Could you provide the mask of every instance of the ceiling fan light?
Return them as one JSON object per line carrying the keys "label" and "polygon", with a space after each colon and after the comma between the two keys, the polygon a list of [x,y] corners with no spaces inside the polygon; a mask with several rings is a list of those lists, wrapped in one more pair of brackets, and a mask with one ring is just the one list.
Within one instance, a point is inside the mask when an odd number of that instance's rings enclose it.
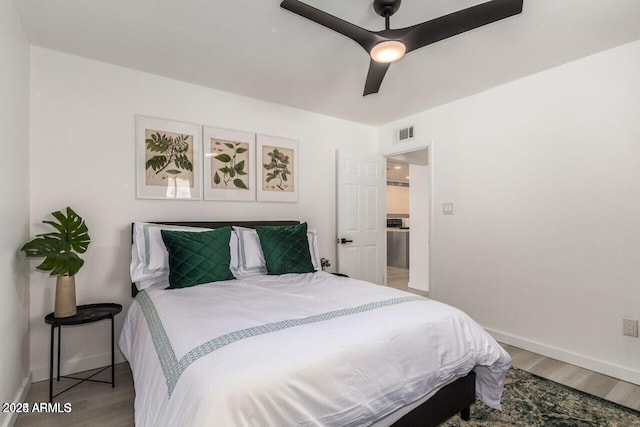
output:
{"label": "ceiling fan light", "polygon": [[372,48],[370,54],[372,59],[377,62],[382,63],[391,63],[396,61],[403,57],[406,52],[406,47],[401,41],[393,40],[384,41],[377,44]]}

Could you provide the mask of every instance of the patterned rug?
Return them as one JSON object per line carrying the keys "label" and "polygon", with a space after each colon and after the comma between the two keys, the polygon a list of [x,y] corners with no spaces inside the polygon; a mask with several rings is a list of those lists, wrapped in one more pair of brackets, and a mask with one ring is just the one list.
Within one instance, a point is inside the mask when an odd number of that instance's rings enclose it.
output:
{"label": "patterned rug", "polygon": [[493,410],[477,400],[471,409],[471,420],[468,422],[462,421],[458,415],[442,425],[448,427],[505,427],[509,426],[546,427],[589,427],[600,426],[621,427],[640,426],[640,412],[621,406],[512,367],[507,376],[502,401],[503,411]]}

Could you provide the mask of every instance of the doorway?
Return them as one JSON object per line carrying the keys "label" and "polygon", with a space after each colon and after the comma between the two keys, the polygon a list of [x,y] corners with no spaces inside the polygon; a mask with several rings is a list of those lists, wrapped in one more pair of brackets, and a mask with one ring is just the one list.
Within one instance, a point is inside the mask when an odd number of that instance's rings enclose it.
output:
{"label": "doorway", "polygon": [[386,162],[386,214],[387,268],[387,285],[402,290],[408,290],[410,253],[410,186],[409,163],[388,158]]}
{"label": "doorway", "polygon": [[399,289],[427,296],[429,288],[429,235],[430,213],[429,205],[431,182],[428,147],[387,157],[387,285]]}

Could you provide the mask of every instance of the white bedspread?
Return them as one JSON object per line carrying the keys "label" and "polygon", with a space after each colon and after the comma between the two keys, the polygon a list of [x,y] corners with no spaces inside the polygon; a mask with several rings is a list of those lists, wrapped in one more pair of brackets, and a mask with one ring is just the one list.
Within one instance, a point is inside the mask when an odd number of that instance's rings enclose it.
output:
{"label": "white bedspread", "polygon": [[135,417],[137,426],[365,426],[435,391],[475,368],[477,396],[490,407],[499,408],[503,381],[511,362],[510,357],[485,331],[464,313],[447,305],[390,288],[319,272],[298,275],[262,276],[203,285],[185,289],[164,290],[165,286],[155,285],[140,293],[128,311],[119,344],[133,371],[136,394]]}

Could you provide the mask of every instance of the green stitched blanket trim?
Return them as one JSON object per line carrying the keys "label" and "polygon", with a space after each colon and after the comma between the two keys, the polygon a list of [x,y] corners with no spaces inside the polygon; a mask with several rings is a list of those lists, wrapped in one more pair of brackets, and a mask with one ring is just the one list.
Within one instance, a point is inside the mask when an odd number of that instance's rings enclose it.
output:
{"label": "green stitched blanket trim", "polygon": [[280,321],[234,331],[215,338],[200,345],[189,351],[178,361],[152,300],[144,290],[136,295],[136,300],[141,306],[150,331],[151,335],[166,381],[170,398],[181,375],[193,362],[221,348],[238,341],[248,338],[278,331],[297,326],[310,324],[369,311],[393,305],[416,301],[425,300],[420,296],[413,296],[401,297],[378,301],[349,308],[341,309],[301,318]]}
{"label": "green stitched blanket trim", "polygon": [[169,379],[175,377],[175,368],[178,362],[168,337],[154,305],[146,291],[142,290],[136,295],[135,300],[140,304],[149,329],[160,364],[164,373],[168,388],[172,389]]}

